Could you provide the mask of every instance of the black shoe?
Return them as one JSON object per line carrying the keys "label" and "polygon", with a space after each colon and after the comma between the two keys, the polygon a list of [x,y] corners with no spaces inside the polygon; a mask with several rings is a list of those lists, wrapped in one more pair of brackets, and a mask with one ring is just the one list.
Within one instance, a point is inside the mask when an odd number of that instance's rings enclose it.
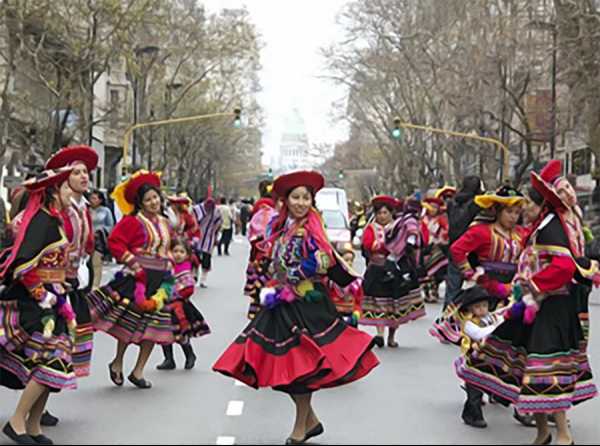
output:
{"label": "black shoe", "polygon": [[286,445],[296,445],[303,444],[305,443],[305,439],[298,440],[291,438],[293,437],[288,437],[285,442]]}
{"label": "black shoe", "polygon": [[173,359],[166,358],[161,364],[157,365],[156,369],[159,370],[173,370],[177,367]]}
{"label": "black shoe", "polygon": [[469,416],[463,416],[462,418],[465,424],[466,424],[473,427],[480,428],[487,428],[487,424],[485,420],[483,419],[475,419]]}
{"label": "black shoe", "polygon": [[141,379],[136,378],[133,374],[128,375],[128,380],[137,387],[141,389],[149,389],[152,387],[152,383],[143,378]]}
{"label": "black shoe", "polygon": [[310,430],[305,434],[304,441],[305,442],[309,439],[315,437],[324,433],[324,428],[322,424],[323,423],[318,423],[315,427]]}
{"label": "black shoe", "polygon": [[384,340],[382,336],[375,336],[374,339],[374,344],[378,346],[379,348],[383,348],[385,344]]}
{"label": "black shoe", "polygon": [[[122,372],[115,372],[112,368],[113,363],[109,363],[108,365],[109,373],[110,378],[113,383],[118,386],[122,386],[124,382],[123,376]],[[44,416],[42,416],[42,423],[40,424],[44,425],[43,420]]]}
{"label": "black shoe", "polygon": [[47,411],[45,411],[42,415],[42,416],[40,420],[40,424],[43,426],[50,427],[55,426],[58,424],[59,420],[58,418],[52,415]]}
{"label": "black shoe", "polygon": [[17,434],[14,430],[9,420],[6,424],[3,429],[3,433],[17,444],[24,445],[36,445],[38,444],[30,435],[26,434]]}
{"label": "black shoe", "polygon": [[523,426],[530,427],[535,427],[536,425],[533,415],[529,414],[521,414],[515,409],[514,408],[513,414],[513,418],[523,425]]}
{"label": "black shoe", "polygon": [[45,445],[53,445],[54,443],[51,439],[46,436],[42,434],[33,436],[30,437],[38,444]]}

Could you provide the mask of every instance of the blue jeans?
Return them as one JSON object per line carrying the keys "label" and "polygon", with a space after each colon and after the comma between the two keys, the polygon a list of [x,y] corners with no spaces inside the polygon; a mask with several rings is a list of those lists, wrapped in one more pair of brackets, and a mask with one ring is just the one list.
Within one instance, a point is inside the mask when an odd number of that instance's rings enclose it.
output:
{"label": "blue jeans", "polygon": [[449,304],[454,301],[461,290],[462,285],[463,281],[462,274],[459,268],[450,260],[448,265],[446,283],[446,291],[444,301],[444,308]]}

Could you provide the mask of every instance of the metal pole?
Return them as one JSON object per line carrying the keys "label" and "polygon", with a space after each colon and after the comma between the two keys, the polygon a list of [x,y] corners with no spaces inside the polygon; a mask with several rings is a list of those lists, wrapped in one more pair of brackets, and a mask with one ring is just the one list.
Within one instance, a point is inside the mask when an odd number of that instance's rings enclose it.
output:
{"label": "metal pole", "polygon": [[557,60],[557,30],[556,25],[553,28],[553,40],[552,63],[552,102],[551,121],[552,119],[551,128],[550,151],[550,155],[551,159],[554,159],[556,147],[556,74],[557,66],[556,68]]}

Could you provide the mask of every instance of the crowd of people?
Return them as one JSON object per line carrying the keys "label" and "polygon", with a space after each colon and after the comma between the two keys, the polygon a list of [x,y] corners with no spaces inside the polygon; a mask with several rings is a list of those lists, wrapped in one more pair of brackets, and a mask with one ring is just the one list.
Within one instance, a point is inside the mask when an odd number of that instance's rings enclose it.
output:
{"label": "crowd of people", "polygon": [[[460,190],[446,186],[425,197],[373,196],[368,209],[358,209],[352,221],[353,235],[359,236],[367,267],[363,275],[354,270],[356,252],[351,243],[333,244],[328,238],[321,215],[315,207],[315,195],[324,185],[323,175],[313,171],[291,172],[259,185],[260,199],[239,207],[227,199],[214,200],[211,191],[196,205],[185,193],[165,197],[159,174],[140,170],[118,185],[110,195],[120,214],[116,217],[100,192],[87,192],[99,156],[88,145],[61,148],[13,194],[7,246],[0,258],[0,385],[21,391],[19,402],[2,431],[17,444],[53,444],[41,428],[59,421],[45,410],[50,395],[77,387],[77,380],[89,376],[94,334],[100,330],[115,339],[115,357],[108,365],[108,375],[115,387],[124,385],[123,355],[132,344],[139,347],[138,359],[126,379],[141,390],[153,387],[144,372],[155,344],[161,345],[165,357],[158,370],[175,370],[173,344],[179,344],[185,355],[185,369],[192,369],[197,359],[191,341],[211,333],[207,321],[191,299],[197,288],[207,288],[214,250],[227,257],[234,232],[246,233],[250,244],[244,293],[249,299],[248,324],[215,362],[212,369],[255,388],[268,387],[289,395],[295,407],[295,422],[285,444],[301,444],[325,431],[312,403],[313,392],[354,382],[368,375],[379,363],[373,347],[397,349],[396,333],[402,326],[426,315],[426,302],[438,302],[442,283],[446,282],[442,311],[428,332],[441,342],[460,346],[454,366],[467,394],[461,420],[477,429],[487,427],[482,408],[485,393],[494,402],[513,406],[516,419],[537,428],[534,444],[551,443],[549,420],[557,426],[557,444],[573,443],[566,414],[570,408],[597,395],[586,351],[589,331],[588,300],[592,285],[600,285],[597,249],[584,225],[573,186],[562,175],[561,162],[552,159],[540,173],[533,172],[525,194],[507,184],[487,193],[479,177],[466,177]],[[108,282],[102,283],[103,263],[111,256],[121,267]],[[376,327],[376,337],[361,330],[363,326]]]}

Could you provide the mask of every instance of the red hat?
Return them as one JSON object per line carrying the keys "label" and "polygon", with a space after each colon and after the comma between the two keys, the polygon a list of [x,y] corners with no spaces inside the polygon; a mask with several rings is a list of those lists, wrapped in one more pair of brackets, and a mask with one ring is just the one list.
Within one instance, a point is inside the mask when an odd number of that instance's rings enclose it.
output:
{"label": "red hat", "polygon": [[562,164],[560,160],[550,160],[538,175],[536,172],[531,172],[531,180],[533,188],[539,192],[542,196],[551,206],[556,208],[561,207],[567,207],[556,191],[556,181],[562,177]]}
{"label": "red hat", "polygon": [[292,190],[300,186],[306,186],[312,189],[315,194],[323,187],[325,181],[323,177],[319,172],[313,171],[298,171],[279,176],[273,183],[273,190],[278,197],[284,197]]}
{"label": "red hat", "polygon": [[374,197],[371,201],[372,206],[384,205],[393,211],[401,208],[404,203],[402,201],[390,196],[386,195],[380,195]]}
{"label": "red hat", "polygon": [[173,204],[186,205],[190,205],[192,202],[191,198],[190,198],[186,196],[169,196],[168,198],[169,202]]}
{"label": "red hat", "polygon": [[37,191],[45,189],[51,186],[59,185],[68,179],[73,169],[71,165],[54,170],[47,169],[41,172],[40,174],[25,181],[21,184],[29,191]]}
{"label": "red hat", "polygon": [[262,208],[269,207],[274,208],[275,206],[275,202],[272,198],[265,197],[256,201],[256,202],[253,207],[252,214],[253,215],[259,210]]}
{"label": "red hat", "polygon": [[135,198],[139,189],[146,184],[159,188],[161,183],[159,173],[153,172],[149,172],[145,170],[141,170],[136,172],[128,179],[116,186],[111,196],[123,214],[130,214],[134,209]]}
{"label": "red hat", "polygon": [[155,187],[159,189],[161,184],[160,177],[157,173],[153,172],[146,172],[131,178],[126,187],[125,192],[125,197],[127,201],[133,204],[135,201],[136,196],[138,191],[142,186],[147,184]]}
{"label": "red hat", "polygon": [[89,172],[97,168],[98,162],[98,155],[94,149],[86,145],[79,145],[77,146],[72,146],[64,147],[57,151],[46,163],[45,168],[48,169],[55,169],[66,166],[72,165],[78,162],[82,162],[87,168]]}

